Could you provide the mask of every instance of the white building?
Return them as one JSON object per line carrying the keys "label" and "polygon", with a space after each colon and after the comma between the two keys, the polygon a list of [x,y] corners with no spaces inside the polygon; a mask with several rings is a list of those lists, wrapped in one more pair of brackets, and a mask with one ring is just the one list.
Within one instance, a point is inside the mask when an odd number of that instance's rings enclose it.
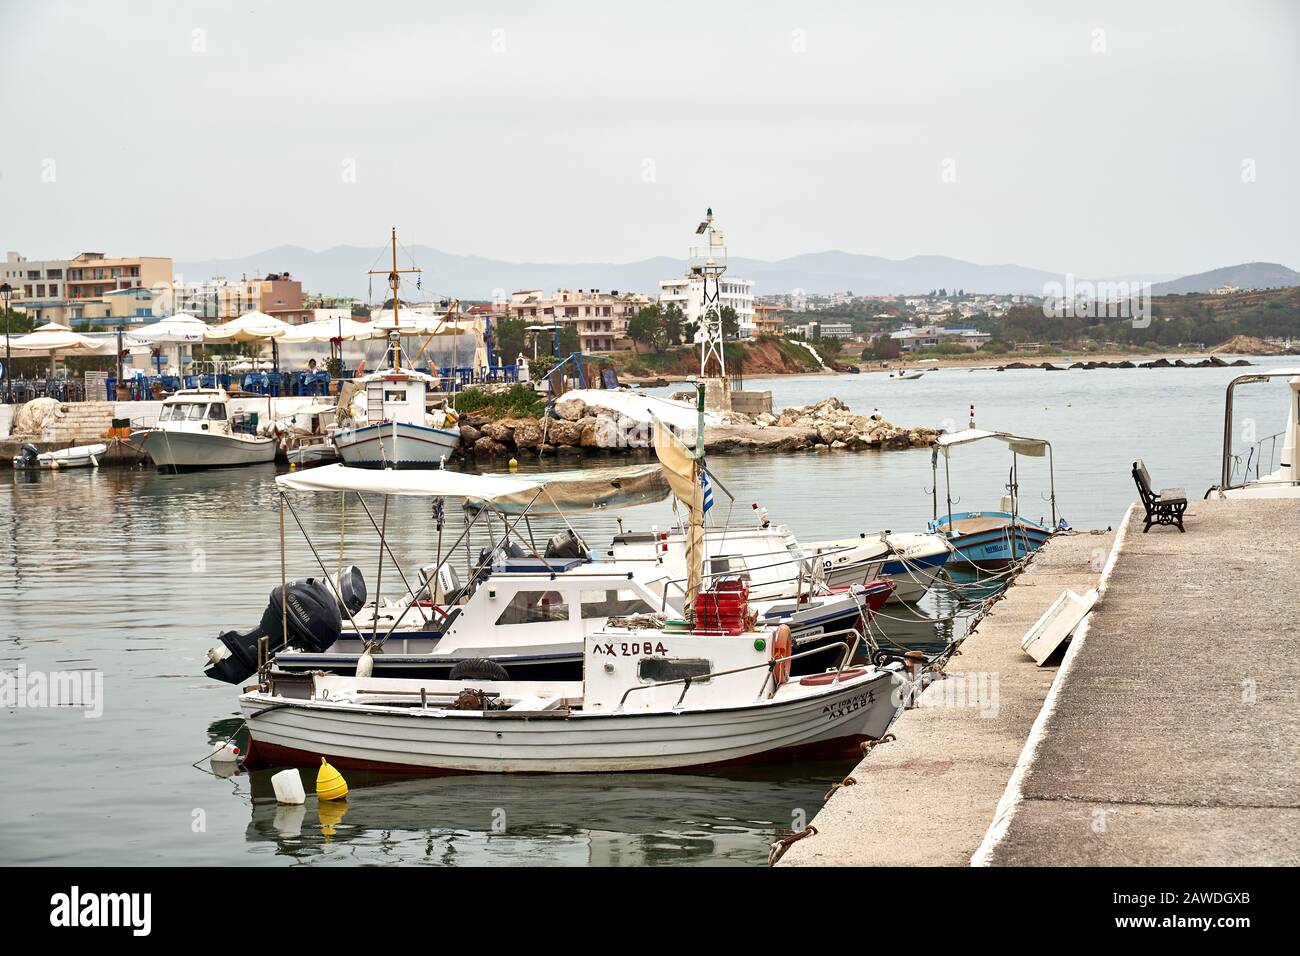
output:
{"label": "white building", "polygon": [[[719,300],[723,308],[730,307],[734,310],[738,321],[740,339],[747,339],[755,337],[753,281],[730,277],[724,274],[720,281]],[[688,323],[698,322],[703,313],[703,279],[699,277],[684,277],[676,279],[661,280],[660,285],[659,303],[663,306],[676,305],[684,314]]]}

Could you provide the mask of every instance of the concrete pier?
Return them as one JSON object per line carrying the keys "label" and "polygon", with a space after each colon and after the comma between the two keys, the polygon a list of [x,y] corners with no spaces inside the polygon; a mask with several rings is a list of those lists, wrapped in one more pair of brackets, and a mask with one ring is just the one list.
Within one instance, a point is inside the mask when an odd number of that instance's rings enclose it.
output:
{"label": "concrete pier", "polygon": [[[996,717],[948,706],[907,711],[894,726],[898,740],[880,746],[852,772],[856,785],[839,789],[812,822],[820,832],[791,846],[781,865],[1293,865],[1300,862],[1300,656],[1296,643],[1300,552],[1292,545],[1300,531],[1300,502],[1205,501],[1193,503],[1185,535],[1166,527],[1142,534],[1141,508],[1131,514],[1103,568],[1096,551],[1107,538],[1079,536],[1055,539],[1039,553],[947,670],[953,679],[979,669],[998,673],[1000,705]],[[1034,666],[1018,647],[1024,632],[1064,587],[1082,590],[1102,583],[1104,597],[1076,634],[1058,673]]]}
{"label": "concrete pier", "polygon": [[[918,699],[918,707],[904,712],[892,729],[897,739],[878,746],[850,774],[857,784],[839,789],[811,822],[819,833],[792,845],[779,865],[967,865],[983,840],[1057,670],[1055,666],[1038,667],[1020,648],[1020,639],[1066,587],[1081,594],[1096,585],[1115,535],[1083,533],[1055,538],[1039,551],[947,666],[948,679],[931,684]],[[964,690],[965,706],[944,703],[961,699],[952,689]]]}
{"label": "concrete pier", "polygon": [[984,861],[994,865],[1295,865],[1300,862],[1300,580],[1300,501],[1210,501],[1193,503],[1185,535],[1165,528],[1141,534],[1140,508],[1130,524],[1107,589],[1066,672],[1043,733],[1000,829],[989,841]]}

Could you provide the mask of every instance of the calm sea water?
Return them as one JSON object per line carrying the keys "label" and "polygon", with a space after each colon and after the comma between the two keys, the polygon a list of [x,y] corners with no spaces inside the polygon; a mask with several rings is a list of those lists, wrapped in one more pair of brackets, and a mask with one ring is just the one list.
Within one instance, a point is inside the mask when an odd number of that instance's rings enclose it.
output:
{"label": "calm sea water", "polygon": [[[34,475],[0,472],[0,670],[102,675],[102,717],[71,708],[12,707],[1,712],[0,863],[165,864],[421,863],[434,864],[761,864],[777,829],[798,826],[818,810],[828,787],[850,768],[842,764],[789,766],[697,775],[399,778],[350,774],[347,809],[276,808],[266,773],[219,778],[200,759],[239,725],[234,689],[202,677],[204,654],[220,629],[253,626],[278,580],[278,521],[272,467],[180,475],[117,469]],[[749,388],[772,388],[778,409],[838,394],[858,413],[877,409],[895,424],[964,426],[973,401],[978,426],[1049,438],[1054,444],[1059,512],[1078,529],[1114,525],[1133,496],[1128,464],[1141,455],[1161,485],[1183,485],[1194,499],[1218,479],[1224,385],[1241,369],[1072,371],[937,370],[914,382],[891,382],[881,375],[751,380]],[[930,516],[932,479],[928,450],[715,456],[710,466],[737,500],[733,520],[748,522],[750,503],[759,503],[806,540],[880,529],[921,530]],[[969,447],[954,455],[954,499],[962,510],[996,506],[1010,457],[997,448]],[[429,559],[437,541],[427,502],[395,501],[388,517],[395,552],[405,568]],[[1250,419],[1260,437],[1281,429],[1285,412],[1279,387],[1255,386],[1238,400],[1238,421]],[[338,501],[300,496],[298,507],[317,541],[337,540]],[[1048,516],[1046,463],[1029,460],[1021,468],[1022,511]],[[350,558],[372,575],[378,552],[364,514],[348,515]],[[894,620],[885,629],[901,643],[932,647],[952,628]],[[291,575],[315,574],[310,553],[291,524],[287,538]],[[624,511],[629,528],[669,522],[666,505]],[[955,594],[939,594],[923,608],[936,618],[962,607]],[[579,522],[591,541],[609,537],[612,519]]]}

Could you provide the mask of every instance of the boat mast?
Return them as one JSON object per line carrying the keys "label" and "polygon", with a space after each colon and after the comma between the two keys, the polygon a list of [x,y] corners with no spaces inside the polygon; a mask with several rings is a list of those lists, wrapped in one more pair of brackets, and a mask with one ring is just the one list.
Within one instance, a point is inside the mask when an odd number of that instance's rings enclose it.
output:
{"label": "boat mast", "polygon": [[[399,269],[397,263],[396,229],[391,227],[391,249],[392,263],[391,270],[386,273],[382,270],[369,270],[369,275],[387,275],[392,297],[392,306],[395,331],[400,333],[398,287],[399,289],[399,275],[405,273],[422,273],[421,269],[417,267],[406,269]],[[400,340],[396,340],[397,342],[393,365],[394,369],[400,367],[401,356],[400,351]]]}

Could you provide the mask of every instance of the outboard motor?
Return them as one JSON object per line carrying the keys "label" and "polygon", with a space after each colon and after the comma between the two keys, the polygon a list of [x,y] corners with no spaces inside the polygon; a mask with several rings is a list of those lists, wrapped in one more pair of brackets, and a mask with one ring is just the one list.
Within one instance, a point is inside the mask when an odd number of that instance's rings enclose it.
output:
{"label": "outboard motor", "polygon": [[[287,584],[288,600],[284,602],[282,589],[278,587],[271,592],[270,601],[261,618],[260,626],[248,632],[227,631],[219,635],[222,643],[208,652],[209,666],[204,670],[208,677],[234,684],[240,684],[257,672],[257,644],[262,637],[270,637],[269,646],[272,655],[287,646],[309,651],[323,652],[333,645],[341,633],[342,616],[339,604],[329,584],[317,579],[309,578]],[[283,627],[287,623],[287,635]]]}
{"label": "outboard motor", "polygon": [[32,443],[25,443],[21,446],[19,455],[17,456],[20,467],[29,468],[37,467],[40,452],[38,447]]}
{"label": "outboard motor", "polygon": [[586,558],[589,552],[584,540],[568,528],[551,537],[544,552],[544,557],[561,559],[576,558]]}
{"label": "outboard motor", "polygon": [[345,610],[355,615],[366,603],[367,591],[363,576],[359,567],[352,565],[342,569],[341,573],[335,575],[333,580],[337,594]]}

